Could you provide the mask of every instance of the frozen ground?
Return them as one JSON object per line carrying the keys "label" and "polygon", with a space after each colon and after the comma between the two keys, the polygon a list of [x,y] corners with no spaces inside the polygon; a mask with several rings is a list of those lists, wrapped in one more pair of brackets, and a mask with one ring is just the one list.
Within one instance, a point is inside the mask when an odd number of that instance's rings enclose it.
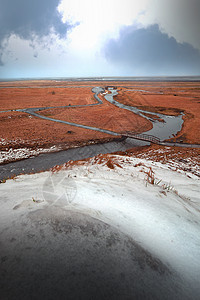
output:
{"label": "frozen ground", "polygon": [[5,151],[0,151],[0,163],[5,163],[22,159],[24,159],[28,158],[32,156],[36,156],[42,153],[45,153],[60,150],[55,146],[53,146],[47,149],[41,148],[36,149],[38,150],[34,150],[27,148],[20,148],[16,149],[10,148],[9,150]]}
{"label": "frozen ground", "polygon": [[1,214],[0,219],[0,244],[1,248],[0,257],[0,294],[3,299],[63,299],[67,295],[69,299],[200,299],[200,181],[195,165],[189,169],[179,168],[177,163],[173,169],[173,161],[164,164],[147,159],[116,155],[100,155],[85,162],[71,163],[66,164],[63,169],[57,168],[58,172],[47,172],[31,175],[22,175],[13,180],[8,180],[0,185]]}

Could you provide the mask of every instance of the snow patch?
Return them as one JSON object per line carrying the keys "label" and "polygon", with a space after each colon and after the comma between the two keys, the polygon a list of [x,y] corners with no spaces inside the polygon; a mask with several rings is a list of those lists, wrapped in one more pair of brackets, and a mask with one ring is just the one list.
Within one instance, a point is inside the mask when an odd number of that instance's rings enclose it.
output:
{"label": "snow patch", "polygon": [[34,150],[27,148],[23,148],[15,149],[11,148],[7,151],[0,151],[0,163],[3,163],[11,161],[23,159],[28,158],[32,156],[36,156],[42,153],[45,153],[55,151],[59,149],[55,146],[53,146],[47,149],[41,148],[36,149],[38,150]]}
{"label": "snow patch", "polygon": [[[67,164],[59,171],[60,176],[73,178],[77,190],[72,203],[57,200],[55,204],[50,204],[43,194],[44,184],[47,190],[47,178],[55,176],[53,172],[47,172],[31,175],[21,175],[12,180],[8,180],[0,185],[1,198],[0,229],[8,228],[12,221],[26,216],[32,210],[42,209],[51,205],[61,206],[63,210],[72,210],[87,214],[111,225],[128,235],[145,249],[161,260],[164,264],[168,265],[183,278],[192,289],[200,293],[200,196],[200,178],[191,172],[186,173],[176,167],[172,171],[172,162],[164,164],[148,159],[116,155],[99,155],[77,165]],[[149,169],[156,180],[152,185],[148,180]],[[112,163],[112,167],[108,164],[108,160]]]}

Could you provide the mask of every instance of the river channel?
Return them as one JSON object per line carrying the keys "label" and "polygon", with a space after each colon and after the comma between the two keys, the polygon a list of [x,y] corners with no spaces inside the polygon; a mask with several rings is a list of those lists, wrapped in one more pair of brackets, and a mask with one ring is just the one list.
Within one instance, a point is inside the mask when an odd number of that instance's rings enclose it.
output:
{"label": "river channel", "polygon": [[[70,160],[79,160],[97,155],[101,153],[105,154],[114,152],[119,151],[125,151],[131,148],[139,146],[149,145],[149,142],[141,141],[129,138],[126,139],[114,141],[101,144],[94,144],[53,153],[47,153],[38,155],[38,156],[2,165],[0,165],[0,180],[10,177],[13,175],[18,175],[22,173],[26,174],[31,173],[35,173],[40,171],[44,171],[49,169],[56,165],[60,165]],[[176,117],[172,116],[168,116],[161,114],[153,113],[141,110],[134,107],[124,105],[116,101],[113,97],[117,94],[117,90],[112,90],[109,94],[105,95],[105,99],[115,105],[123,109],[129,110],[143,117],[152,121],[153,127],[154,128],[144,133],[153,135],[160,138],[162,141],[171,137],[181,130],[182,124],[183,124],[182,115]],[[164,120],[164,122],[160,122],[152,119],[146,116],[145,113],[152,114],[156,115]],[[96,88],[92,89],[95,94],[95,98],[100,102],[98,104],[102,103],[98,96],[99,93],[102,92],[102,88]],[[39,116],[36,112],[31,113],[31,108],[26,112],[34,115]],[[91,130],[96,130],[97,128],[91,127]],[[76,125],[80,126],[79,124]]]}

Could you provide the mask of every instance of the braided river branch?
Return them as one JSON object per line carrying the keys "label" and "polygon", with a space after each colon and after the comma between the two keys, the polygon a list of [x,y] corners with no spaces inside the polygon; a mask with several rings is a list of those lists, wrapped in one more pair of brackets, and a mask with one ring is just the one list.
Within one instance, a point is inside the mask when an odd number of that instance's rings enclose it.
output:
{"label": "braided river branch", "polygon": [[162,141],[167,139],[181,129],[183,121],[181,115],[177,117],[168,116],[161,114],[148,112],[129,106],[124,105],[114,100],[112,96],[116,95],[116,91],[113,91],[105,96],[105,99],[115,105],[123,109],[129,110],[146,118],[148,118],[147,116],[142,114],[148,113],[151,115],[156,115],[164,120],[164,122],[160,122],[151,118],[148,119],[153,122],[153,128],[150,130],[142,134],[136,134],[131,132],[119,133],[112,131],[65,121],[51,118],[36,113],[43,110],[54,108],[71,107],[78,107],[100,105],[103,103],[97,94],[105,92],[103,88],[98,87],[92,89],[92,91],[97,102],[92,104],[84,105],[45,107],[21,109],[11,110],[14,111],[24,112],[28,114],[42,119],[83,128],[106,133],[117,137],[124,137],[124,140],[116,140],[101,144],[96,144],[79,147],[52,153],[47,153],[26,159],[0,165],[0,180],[12,176],[13,174],[18,175],[22,173],[33,173],[47,170],[56,165],[60,165],[70,160],[79,160],[94,156],[103,153],[110,153],[120,151],[125,151],[136,146],[140,146],[149,145],[149,143],[154,143],[167,146],[192,147],[200,148],[200,144],[188,144],[169,142]]}
{"label": "braided river branch", "polygon": [[[114,136],[124,136],[125,138],[129,138],[147,141],[159,144],[165,140],[171,137],[181,130],[183,122],[182,115],[176,116],[167,116],[163,114],[158,113],[154,113],[147,111],[142,110],[135,107],[125,105],[120,103],[116,101],[113,97],[118,94],[116,90],[111,90],[110,93],[104,96],[105,100],[118,107],[132,112],[135,114],[139,115],[153,123],[153,128],[145,133],[145,138],[143,134],[125,133],[120,133],[109,130],[104,129],[80,124],[61,120],[41,115],[37,113],[37,112],[49,109],[58,108],[75,108],[88,106],[88,107],[103,104],[102,100],[97,95],[106,91],[101,87],[93,87],[92,91],[97,102],[97,103],[82,105],[59,106],[19,109],[13,111],[23,112],[36,117],[46,120],[64,124],[86,129],[102,132]],[[153,119],[153,115],[164,121],[163,122]],[[146,114],[150,115],[151,117],[147,116]]]}

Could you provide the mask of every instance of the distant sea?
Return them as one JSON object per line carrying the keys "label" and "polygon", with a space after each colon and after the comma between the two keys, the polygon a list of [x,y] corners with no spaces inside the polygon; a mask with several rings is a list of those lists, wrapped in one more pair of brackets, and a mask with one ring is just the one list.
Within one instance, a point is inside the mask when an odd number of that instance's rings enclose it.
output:
{"label": "distant sea", "polygon": [[10,78],[0,79],[0,82],[17,81],[41,80],[63,81],[152,81],[159,82],[166,81],[179,82],[183,81],[187,82],[188,81],[192,82],[196,81],[200,81],[200,76],[165,76],[157,77],[151,76],[153,77],[58,77],[52,78],[54,77],[38,78]]}

